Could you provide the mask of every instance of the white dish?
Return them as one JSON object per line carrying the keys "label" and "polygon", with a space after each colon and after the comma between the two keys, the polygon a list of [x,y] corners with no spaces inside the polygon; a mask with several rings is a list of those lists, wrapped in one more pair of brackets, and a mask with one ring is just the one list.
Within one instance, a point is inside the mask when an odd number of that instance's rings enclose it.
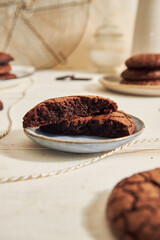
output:
{"label": "white dish", "polygon": [[34,128],[28,128],[24,129],[25,134],[32,140],[37,143],[41,145],[52,149],[69,152],[76,153],[94,153],[113,150],[114,149],[133,140],[141,134],[145,127],[143,121],[142,121],[136,117],[132,116],[131,116],[135,124],[135,133],[129,136],[127,136],[119,138],[115,138],[109,139],[100,137],[80,136],[59,136],[42,132],[40,129]]}
{"label": "white dish", "polygon": [[11,73],[15,74],[17,77],[17,78],[5,80],[0,80],[0,88],[6,88],[11,87],[20,83],[25,80],[33,74],[35,70],[35,68],[31,66],[15,65],[15,66],[13,65],[11,69]]}
{"label": "white dish", "polygon": [[103,85],[108,89],[114,91],[123,93],[136,95],[153,96],[160,96],[160,85],[138,85],[124,84],[120,84],[120,77],[114,76],[107,76],[100,79],[99,78],[99,82]]}

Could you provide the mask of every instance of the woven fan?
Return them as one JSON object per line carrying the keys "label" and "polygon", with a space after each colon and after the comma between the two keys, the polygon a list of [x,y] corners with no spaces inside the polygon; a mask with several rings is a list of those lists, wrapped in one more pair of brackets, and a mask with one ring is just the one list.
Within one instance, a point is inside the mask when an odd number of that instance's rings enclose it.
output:
{"label": "woven fan", "polygon": [[8,1],[4,0],[0,0],[0,34],[1,36],[0,41],[1,51],[9,52],[15,59],[15,64],[19,64],[32,65],[39,69],[49,68],[54,67],[58,64],[64,63],[73,50],[77,47],[84,33],[88,18],[89,0],[38,0],[14,0]]}

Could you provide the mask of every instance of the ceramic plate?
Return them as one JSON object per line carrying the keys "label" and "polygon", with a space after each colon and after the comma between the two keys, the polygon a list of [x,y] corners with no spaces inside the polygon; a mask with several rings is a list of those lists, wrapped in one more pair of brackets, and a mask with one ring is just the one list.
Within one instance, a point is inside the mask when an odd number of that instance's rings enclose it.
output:
{"label": "ceramic plate", "polygon": [[18,66],[14,65],[16,66],[12,66],[11,73],[12,73],[16,74],[17,78],[5,80],[0,80],[0,88],[6,88],[11,87],[20,83],[25,80],[27,80],[27,78],[33,74],[35,70],[35,68],[31,66],[26,66],[16,65]]}
{"label": "ceramic plate", "polygon": [[160,96],[160,85],[156,86],[152,85],[136,85],[124,84],[120,84],[120,77],[112,76],[111,77],[107,76],[108,77],[104,77],[100,79],[99,78],[100,83],[104,85],[107,89],[118,92],[130,94],[136,95],[153,96]]}
{"label": "ceramic plate", "polygon": [[49,148],[58,150],[63,151],[77,153],[94,153],[113,150],[114,149],[133,140],[139,135],[141,134],[145,127],[143,122],[139,119],[137,117],[131,116],[133,120],[135,123],[135,133],[129,136],[127,136],[119,138],[114,138],[110,139],[99,137],[77,136],[61,136],[50,134],[45,133],[40,130],[41,129],[33,128],[28,128],[24,129],[25,134],[32,140],[37,143],[41,145]]}

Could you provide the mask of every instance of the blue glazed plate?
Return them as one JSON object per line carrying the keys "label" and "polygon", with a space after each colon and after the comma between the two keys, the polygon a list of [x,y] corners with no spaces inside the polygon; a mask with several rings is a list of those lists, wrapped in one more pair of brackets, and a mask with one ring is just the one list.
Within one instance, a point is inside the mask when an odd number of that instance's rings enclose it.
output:
{"label": "blue glazed plate", "polygon": [[128,136],[117,138],[107,138],[92,136],[63,136],[50,134],[42,132],[40,129],[34,128],[25,128],[24,131],[25,133],[30,139],[39,144],[46,147],[57,150],[75,153],[94,153],[113,150],[114,149],[127,143],[133,140],[139,136],[143,131],[145,127],[143,121],[131,115],[131,117],[133,120],[135,124],[135,130],[134,134]]}

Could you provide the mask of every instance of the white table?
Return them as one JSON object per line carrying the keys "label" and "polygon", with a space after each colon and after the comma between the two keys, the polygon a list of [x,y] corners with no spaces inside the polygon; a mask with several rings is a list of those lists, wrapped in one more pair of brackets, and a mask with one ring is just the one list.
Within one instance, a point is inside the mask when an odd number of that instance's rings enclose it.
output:
{"label": "white table", "polygon": [[[158,143],[147,143],[138,145],[91,165],[69,173],[42,179],[11,183],[0,184],[0,239],[3,240],[33,240],[37,239],[58,240],[68,239],[85,240],[97,239],[98,240],[111,240],[115,238],[110,231],[105,219],[104,212],[107,198],[113,186],[122,178],[139,171],[155,168],[159,166],[160,160],[160,148]],[[11,116],[13,123],[12,130],[9,135],[0,140],[0,177],[6,177],[33,174],[61,169],[67,167],[71,167],[92,158],[98,155],[82,154],[72,154],[50,150],[35,144],[24,135],[22,128],[22,118],[25,113],[36,104],[46,99],[66,95],[77,95],[81,94],[100,95],[111,98],[116,101],[121,109],[140,118],[145,122],[146,128],[140,138],[151,138],[159,137],[160,133],[160,127],[159,123],[160,115],[160,98],[156,97],[141,97],[124,95],[107,91],[97,80],[100,75],[89,74],[94,79],[90,81],[55,81],[55,76],[65,75],[67,72],[44,71],[40,71],[36,73],[32,82],[28,81],[9,89],[0,90],[0,98],[4,103],[4,110],[0,112],[1,124],[0,130],[3,131],[7,128],[8,122],[6,116],[6,112],[8,107],[15,102],[18,101],[11,109]],[[76,73],[80,76],[88,77],[88,74]],[[21,95],[28,86],[25,96]]]}

